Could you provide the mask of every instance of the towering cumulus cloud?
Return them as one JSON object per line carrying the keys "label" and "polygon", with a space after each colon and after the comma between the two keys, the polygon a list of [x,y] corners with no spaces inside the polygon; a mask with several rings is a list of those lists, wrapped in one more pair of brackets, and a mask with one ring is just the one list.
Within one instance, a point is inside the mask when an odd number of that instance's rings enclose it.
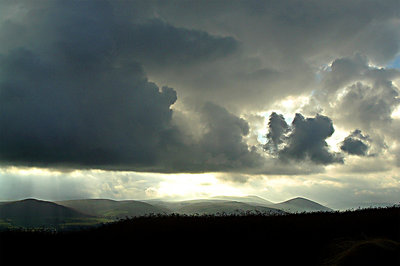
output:
{"label": "towering cumulus cloud", "polygon": [[[21,12],[19,19],[2,21],[1,28],[3,47],[0,51],[0,159],[3,164],[32,165],[56,167],[123,169],[158,171],[177,171],[165,162],[181,165],[188,160],[180,154],[186,154],[193,146],[200,147],[198,143],[184,143],[179,129],[171,123],[172,115],[171,105],[177,101],[177,92],[172,88],[158,86],[147,79],[141,64],[162,64],[166,67],[178,64],[193,64],[197,62],[225,56],[235,50],[236,42],[233,38],[213,36],[201,31],[178,28],[158,20],[135,22],[119,19],[113,12],[113,8],[108,2],[100,1],[55,1],[13,6]],[[208,148],[196,148],[194,156],[204,157],[200,153],[217,154],[224,159],[226,169],[231,161],[238,160],[247,150],[247,145],[243,143],[235,149],[236,141],[241,144],[241,135],[249,132],[246,122],[211,104],[204,112],[210,124],[210,132],[204,136],[203,145]],[[10,26],[22,33],[6,39],[4,35]],[[201,172],[210,163],[204,158],[196,170]],[[218,122],[218,114],[225,116],[223,124]],[[220,171],[218,163],[212,161],[213,168]],[[179,151],[176,157],[168,151]]]}
{"label": "towering cumulus cloud", "polygon": [[268,124],[269,132],[267,135],[268,143],[263,147],[269,149],[270,153],[278,155],[280,159],[285,160],[291,159],[297,161],[309,160],[317,164],[343,163],[343,159],[337,154],[330,152],[327,142],[325,140],[333,134],[334,130],[332,121],[329,117],[318,115],[313,118],[305,118],[302,114],[298,113],[295,116],[290,127],[289,128],[285,121],[283,115],[278,115],[274,112],[270,115],[270,119]]}
{"label": "towering cumulus cloud", "polygon": [[296,114],[292,124],[293,129],[288,139],[288,144],[280,153],[280,157],[298,160],[303,160],[307,158],[316,163],[321,164],[328,164],[338,162],[342,162],[341,158],[330,152],[325,139],[331,136],[334,132],[332,121],[327,116],[318,115],[314,118],[305,118],[300,114]]}
{"label": "towering cumulus cloud", "polygon": [[267,137],[268,142],[264,145],[264,149],[268,150],[271,153],[276,153],[278,150],[278,146],[283,143],[286,139],[285,138],[285,132],[286,134],[289,130],[289,126],[287,124],[283,115],[274,112],[270,115],[269,119],[268,126],[269,131],[266,137]]}

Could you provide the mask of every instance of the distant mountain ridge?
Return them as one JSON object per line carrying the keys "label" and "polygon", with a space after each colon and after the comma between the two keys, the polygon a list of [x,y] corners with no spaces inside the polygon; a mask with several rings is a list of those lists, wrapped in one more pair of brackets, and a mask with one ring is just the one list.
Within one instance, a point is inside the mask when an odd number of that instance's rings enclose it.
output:
{"label": "distant mountain ridge", "polygon": [[241,202],[235,201],[204,201],[202,202],[195,202],[181,207],[176,210],[177,213],[188,214],[218,214],[216,213],[225,214],[244,214],[247,212],[258,212],[266,214],[284,214],[284,212],[280,210],[272,208],[261,206],[256,206]]}
{"label": "distant mountain ridge", "polygon": [[257,196],[251,195],[247,196],[241,196],[243,197],[237,196],[215,196],[211,198],[214,199],[220,199],[224,200],[237,201],[245,203],[249,203],[255,205],[266,206],[270,206],[274,204],[274,203],[263,198]]}
{"label": "distant mountain ridge", "polygon": [[[311,200],[299,197],[279,203],[274,203],[272,202],[257,196],[216,196],[209,199],[201,199],[181,201],[172,201],[152,200],[146,201],[153,205],[171,210],[173,212],[186,214],[199,213],[207,213],[207,214],[219,212],[231,212],[235,209],[243,212],[250,211],[260,211],[263,207],[266,212],[277,210],[291,213],[304,212],[333,211],[329,208]],[[231,207],[227,207],[230,203]]]}
{"label": "distant mountain ridge", "polygon": [[185,215],[208,215],[227,214],[244,215],[248,213],[261,213],[267,215],[278,215],[288,213],[313,212],[320,212],[331,211],[333,210],[316,202],[303,198],[295,198],[279,203],[274,203],[257,196],[246,196],[242,197],[230,196],[217,196],[210,199],[203,199],[180,201],[173,201],[151,200],[144,201],[128,200],[119,201],[107,199],[90,199],[59,201],[53,202],[31,199],[9,202],[2,202],[0,205],[0,227],[9,224],[17,226],[34,227],[40,226],[59,225],[79,226],[83,224],[90,225],[113,221],[127,217],[134,217],[152,214],[171,214],[173,213]]}

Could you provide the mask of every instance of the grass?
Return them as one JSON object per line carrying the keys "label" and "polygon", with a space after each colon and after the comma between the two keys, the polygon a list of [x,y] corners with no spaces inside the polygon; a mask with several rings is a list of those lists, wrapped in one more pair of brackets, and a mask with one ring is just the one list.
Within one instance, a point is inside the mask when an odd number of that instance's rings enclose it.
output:
{"label": "grass", "polygon": [[39,232],[41,231],[46,231],[50,229],[58,231],[86,229],[90,227],[96,227],[106,223],[111,223],[116,221],[116,219],[100,217],[86,217],[82,218],[67,218],[63,220],[60,220],[55,223],[54,221],[46,222],[45,219],[39,219],[39,221],[28,221],[31,223],[28,223],[24,220],[22,221],[10,219],[0,219],[0,231],[20,229],[21,230],[34,230]]}
{"label": "grass", "polygon": [[13,226],[10,220],[9,219],[5,220],[7,219],[0,219],[0,229],[3,229],[12,228]]}
{"label": "grass", "polygon": [[223,264],[227,265],[238,264],[306,265],[343,264],[350,262],[384,263],[398,265],[400,261],[400,208],[392,207],[383,209],[371,209],[342,212],[293,214],[277,216],[267,216],[260,214],[214,216],[156,215],[122,220],[76,231],[61,231],[57,232],[12,230],[0,232],[0,260],[0,264],[112,264],[204,264]]}
{"label": "grass", "polygon": [[67,229],[71,227],[78,227],[97,226],[105,223],[109,223],[117,221],[114,219],[99,217],[91,217],[89,218],[76,218],[68,219],[63,223],[60,225],[60,229]]}

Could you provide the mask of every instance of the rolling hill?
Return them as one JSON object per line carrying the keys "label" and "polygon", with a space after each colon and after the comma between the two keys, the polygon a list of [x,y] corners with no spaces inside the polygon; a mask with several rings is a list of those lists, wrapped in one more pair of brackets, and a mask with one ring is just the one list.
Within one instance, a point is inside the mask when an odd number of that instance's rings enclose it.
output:
{"label": "rolling hill", "polygon": [[213,199],[217,199],[224,200],[241,202],[253,205],[260,206],[264,206],[269,207],[274,204],[274,203],[263,198],[257,196],[251,195],[247,196],[217,196],[213,197]]}
{"label": "rolling hill", "polygon": [[170,210],[170,212],[185,214],[192,214],[196,213],[201,214],[214,214],[218,212],[233,213],[243,212],[250,211],[261,211],[278,210],[291,213],[302,212],[331,211],[333,210],[316,202],[300,197],[292,199],[279,203],[274,203],[272,202],[257,196],[245,196],[241,197],[233,196],[216,196],[211,199],[202,199],[183,201],[173,201],[151,200],[145,201],[151,204],[158,207]]}
{"label": "rolling hill", "polygon": [[4,220],[11,224],[16,226],[31,227],[55,225],[58,225],[68,220],[80,218],[87,218],[91,216],[81,213],[75,210],[57,204],[52,202],[44,201],[33,199],[26,199],[0,205],[0,219]]}
{"label": "rolling hill", "polygon": [[195,200],[175,202],[164,202],[158,201],[152,203],[158,206],[169,209],[171,212],[181,214],[190,215],[197,214],[204,215],[202,214],[210,215],[219,213],[232,214],[243,214],[246,212],[256,212],[276,214],[283,214],[284,212],[274,208],[256,205],[252,205],[247,203],[237,201],[214,199],[208,200],[205,199],[201,200]]}
{"label": "rolling hill", "polygon": [[297,198],[291,199],[280,203],[274,204],[270,207],[272,207],[288,212],[292,213],[301,212],[306,212],[331,211],[333,210],[313,201],[304,198],[298,197]]}
{"label": "rolling hill", "polygon": [[116,219],[120,218],[142,216],[148,214],[168,213],[169,211],[164,208],[151,205],[151,204],[139,201],[130,200],[124,201],[118,201],[106,199],[85,199],[81,200],[58,201],[57,204],[58,204],[71,208],[90,215],[101,217],[106,217]]}
{"label": "rolling hill", "polygon": [[333,210],[313,201],[303,198],[296,198],[283,202],[275,204],[262,198],[255,196],[236,197],[228,196],[219,196],[211,199],[202,199],[182,201],[173,201],[149,200],[145,202],[132,200],[117,201],[106,199],[88,199],[51,202],[32,199],[28,199],[11,202],[2,202],[0,205],[0,227],[5,228],[18,226],[27,227],[46,227],[70,228],[84,226],[91,226],[114,221],[122,218],[142,216],[152,214],[169,214],[174,213],[188,215],[202,215],[231,214],[240,215],[248,213],[278,214],[293,213],[327,211]]}

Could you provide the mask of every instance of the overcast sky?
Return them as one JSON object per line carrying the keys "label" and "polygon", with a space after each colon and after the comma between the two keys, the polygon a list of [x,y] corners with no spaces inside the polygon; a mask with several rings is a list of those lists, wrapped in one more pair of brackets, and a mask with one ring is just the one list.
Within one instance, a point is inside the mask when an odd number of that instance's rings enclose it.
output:
{"label": "overcast sky", "polygon": [[50,200],[84,198],[141,199],[158,198],[170,199],[203,198],[218,195],[257,195],[273,201],[282,201],[293,197],[302,196],[338,209],[373,203],[398,203],[400,192],[400,4],[398,0],[374,1],[73,1],[5,1],[0,1],[0,201],[33,197]]}

